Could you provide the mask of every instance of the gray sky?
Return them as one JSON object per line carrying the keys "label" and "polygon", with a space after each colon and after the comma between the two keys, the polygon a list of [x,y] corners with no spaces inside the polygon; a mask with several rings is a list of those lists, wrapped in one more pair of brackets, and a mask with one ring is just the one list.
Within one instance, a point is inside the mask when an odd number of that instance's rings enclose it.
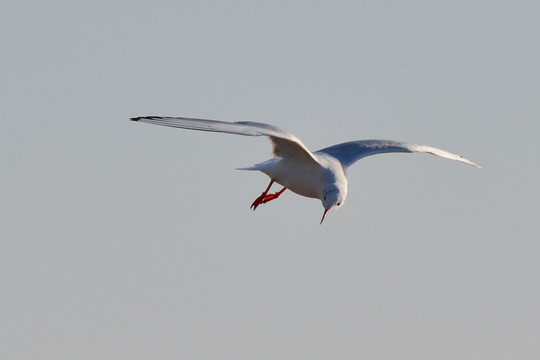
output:
{"label": "gray sky", "polygon": [[[4,1],[0,6],[1,70],[0,95],[0,161],[2,165],[0,267],[0,359],[495,359],[536,359],[540,357],[539,162],[537,145],[540,84],[539,2],[535,1],[331,1],[214,2],[210,1],[111,1],[77,2]],[[289,193],[253,212],[248,207],[269,182],[263,174],[233,170],[271,157],[266,139],[186,131],[130,122],[129,117],[143,115],[191,116],[229,121],[248,120],[271,123],[295,134],[314,150],[346,140],[384,138],[430,145],[457,152],[484,166],[480,169],[422,154],[391,154],[366,158],[350,169],[348,202],[318,226],[323,209],[319,202]]]}

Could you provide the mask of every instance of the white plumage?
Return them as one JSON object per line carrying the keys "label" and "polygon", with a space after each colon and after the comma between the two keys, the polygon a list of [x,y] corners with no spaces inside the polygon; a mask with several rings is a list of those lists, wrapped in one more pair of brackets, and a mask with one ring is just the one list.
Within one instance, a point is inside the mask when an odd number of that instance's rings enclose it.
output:
{"label": "white plumage", "polygon": [[[251,205],[254,210],[260,205],[276,198],[286,189],[290,190],[303,196],[320,199],[324,208],[321,224],[328,212],[336,209],[343,205],[347,195],[347,180],[345,175],[347,168],[363,157],[381,153],[398,152],[416,152],[427,153],[478,167],[480,166],[454,153],[432,147],[388,140],[363,140],[353,141],[331,146],[312,153],[307,148],[296,136],[271,125],[253,122],[229,122],[179,117],[166,117],[150,116],[133,118],[130,120],[165,126],[203,131],[219,132],[249,136],[267,136],[271,143],[274,158],[241,170],[258,170],[269,176],[271,180],[269,186]],[[271,194],[267,193],[274,182],[281,184],[284,188],[278,192]]]}

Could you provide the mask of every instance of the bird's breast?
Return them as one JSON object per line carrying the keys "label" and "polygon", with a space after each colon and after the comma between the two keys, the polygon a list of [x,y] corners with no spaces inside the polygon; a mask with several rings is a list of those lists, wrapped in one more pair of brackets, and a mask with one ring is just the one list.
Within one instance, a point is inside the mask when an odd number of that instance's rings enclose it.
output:
{"label": "bird's breast", "polygon": [[321,170],[319,166],[308,164],[304,164],[296,162],[292,162],[282,159],[275,162],[271,168],[264,171],[271,179],[297,194],[307,197],[314,198],[319,198],[321,193],[320,184]]}

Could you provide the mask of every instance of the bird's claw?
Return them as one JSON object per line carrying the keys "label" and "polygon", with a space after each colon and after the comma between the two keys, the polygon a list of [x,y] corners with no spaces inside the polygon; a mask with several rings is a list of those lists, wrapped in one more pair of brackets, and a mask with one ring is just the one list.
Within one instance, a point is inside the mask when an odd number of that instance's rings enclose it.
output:
{"label": "bird's claw", "polygon": [[263,204],[277,198],[281,195],[285,189],[284,187],[282,190],[272,194],[268,194],[264,192],[251,204],[250,209],[252,209],[255,211],[257,207],[261,204]]}
{"label": "bird's claw", "polygon": [[255,211],[257,207],[261,204],[265,202],[266,195],[264,192],[262,195],[255,199],[255,201],[251,204],[250,209],[254,209],[252,210]]}

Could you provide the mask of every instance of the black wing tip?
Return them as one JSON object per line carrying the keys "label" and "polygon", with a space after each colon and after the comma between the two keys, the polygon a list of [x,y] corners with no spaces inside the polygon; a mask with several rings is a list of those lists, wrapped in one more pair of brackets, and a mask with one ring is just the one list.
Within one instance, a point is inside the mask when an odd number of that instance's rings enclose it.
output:
{"label": "black wing tip", "polygon": [[162,119],[165,117],[157,116],[144,116],[140,117],[134,117],[129,119],[132,121],[137,121],[145,119],[149,119],[153,120],[158,119]]}

